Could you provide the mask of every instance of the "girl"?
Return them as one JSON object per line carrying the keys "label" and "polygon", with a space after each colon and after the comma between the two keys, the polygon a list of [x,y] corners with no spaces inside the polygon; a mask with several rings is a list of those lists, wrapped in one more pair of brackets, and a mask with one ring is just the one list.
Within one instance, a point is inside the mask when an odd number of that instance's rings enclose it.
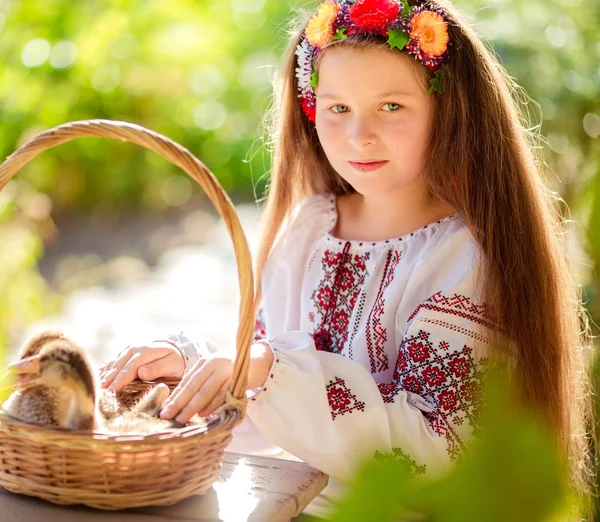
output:
{"label": "girl", "polygon": [[[415,473],[442,473],[459,458],[478,423],[478,393],[484,372],[494,359],[511,366],[524,403],[550,426],[561,456],[570,467],[572,484],[583,489],[587,476],[585,421],[589,411],[579,323],[578,291],[569,274],[560,237],[558,212],[545,187],[510,92],[513,86],[498,62],[446,0],[430,3],[390,0],[324,1],[293,36],[283,61],[274,110],[274,158],[256,270],[258,276],[256,338],[251,353],[248,415],[261,432],[277,445],[333,477],[344,480],[353,474],[355,464],[378,451],[395,455],[411,465]],[[183,377],[161,416],[185,422],[196,412],[206,415],[222,404],[232,370],[231,355],[210,344],[189,342],[183,335],[128,349],[104,368],[103,385],[118,390],[135,378]]]}

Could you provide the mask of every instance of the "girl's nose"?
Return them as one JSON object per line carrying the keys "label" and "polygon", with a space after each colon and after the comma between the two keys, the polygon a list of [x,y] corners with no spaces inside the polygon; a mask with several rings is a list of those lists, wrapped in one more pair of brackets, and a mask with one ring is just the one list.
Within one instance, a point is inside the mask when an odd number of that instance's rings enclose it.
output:
{"label": "girl's nose", "polygon": [[374,124],[364,117],[358,116],[354,116],[348,125],[347,134],[349,143],[356,148],[360,149],[374,145],[378,140],[377,132]]}

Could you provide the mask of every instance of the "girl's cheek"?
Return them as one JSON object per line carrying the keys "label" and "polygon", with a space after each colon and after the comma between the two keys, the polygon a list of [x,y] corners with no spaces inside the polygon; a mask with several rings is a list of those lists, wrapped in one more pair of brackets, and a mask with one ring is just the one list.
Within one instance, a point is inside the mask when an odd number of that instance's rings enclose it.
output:
{"label": "girl's cheek", "polygon": [[427,134],[418,122],[415,123],[408,118],[398,118],[393,121],[387,122],[382,128],[382,135],[393,142],[406,144],[407,146],[414,147],[419,147],[426,142]]}
{"label": "girl's cheek", "polygon": [[321,140],[334,141],[340,138],[342,133],[344,133],[343,125],[339,122],[332,121],[332,120],[324,116],[321,120],[317,122],[317,128],[318,134]]}

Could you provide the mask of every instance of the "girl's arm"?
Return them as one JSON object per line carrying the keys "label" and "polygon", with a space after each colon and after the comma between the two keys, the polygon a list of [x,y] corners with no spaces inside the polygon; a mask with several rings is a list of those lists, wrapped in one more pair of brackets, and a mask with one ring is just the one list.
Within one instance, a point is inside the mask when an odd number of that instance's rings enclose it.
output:
{"label": "girl's arm", "polygon": [[446,295],[436,295],[424,302],[415,310],[398,350],[398,358],[393,377],[389,382],[377,384],[369,371],[361,365],[340,355],[317,351],[310,335],[300,331],[280,334],[270,341],[275,357],[274,365],[264,386],[249,402],[248,415],[263,434],[279,446],[317,468],[340,480],[348,479],[362,459],[384,454],[388,454],[407,463],[415,474],[444,472],[460,456],[477,425],[480,401],[478,395],[487,362],[488,340],[482,333],[481,325],[486,319],[476,313],[457,314],[452,299],[469,300],[462,293]]}

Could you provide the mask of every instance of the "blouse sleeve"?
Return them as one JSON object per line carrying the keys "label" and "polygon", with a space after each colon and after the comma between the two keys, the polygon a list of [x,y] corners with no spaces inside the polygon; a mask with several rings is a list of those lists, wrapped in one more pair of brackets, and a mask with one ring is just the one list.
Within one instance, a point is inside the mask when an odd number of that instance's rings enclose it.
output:
{"label": "blouse sleeve", "polygon": [[[221,350],[219,346],[206,339],[191,339],[182,331],[176,333],[172,333],[166,336],[165,340],[179,350],[185,362],[185,372],[192,368],[199,358],[204,357]],[[253,343],[266,338],[266,328],[264,315],[264,306],[261,302],[261,305],[257,311],[256,316]]]}
{"label": "blouse sleeve", "polygon": [[[485,308],[469,298],[470,277],[466,277],[458,288],[450,288],[421,302],[408,317],[396,319],[407,325],[398,350],[396,366],[391,382],[377,384],[370,372],[362,365],[343,356],[317,350],[311,336],[303,331],[284,332],[269,340],[276,358],[272,370],[263,388],[249,400],[248,414],[260,431],[276,444],[299,458],[339,480],[348,479],[362,459],[387,454],[406,463],[413,473],[435,474],[446,471],[460,456],[477,426],[479,407],[478,393],[489,355],[488,323]],[[457,313],[452,300],[462,299],[464,313]]]}

